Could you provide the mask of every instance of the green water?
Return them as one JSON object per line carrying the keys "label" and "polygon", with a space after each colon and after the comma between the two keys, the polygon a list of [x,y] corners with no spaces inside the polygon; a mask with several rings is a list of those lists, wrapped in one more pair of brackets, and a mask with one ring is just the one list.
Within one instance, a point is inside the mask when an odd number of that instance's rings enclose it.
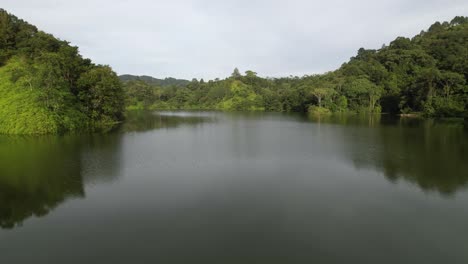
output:
{"label": "green water", "polygon": [[386,117],[338,117],[318,119],[302,115],[253,113],[243,114],[203,112],[132,113],[120,129],[109,134],[26,137],[0,136],[0,263],[278,263],[468,263],[468,133],[460,122],[407,119],[402,120]]}

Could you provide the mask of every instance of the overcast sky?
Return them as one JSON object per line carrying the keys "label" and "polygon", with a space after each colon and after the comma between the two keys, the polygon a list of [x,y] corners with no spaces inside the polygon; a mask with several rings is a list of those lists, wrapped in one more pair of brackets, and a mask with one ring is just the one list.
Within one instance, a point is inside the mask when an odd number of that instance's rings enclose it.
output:
{"label": "overcast sky", "polygon": [[97,63],[110,65],[120,74],[126,73],[158,77],[199,78],[209,79],[228,76],[236,66],[242,71],[253,70],[262,76],[284,76],[320,73],[336,69],[356,53],[360,47],[378,48],[399,36],[410,37],[429,27],[433,22],[450,20],[457,15],[468,15],[468,0],[462,0],[320,0],[237,0],[224,1],[220,0],[39,0],[0,0],[0,7],[52,34],[79,47],[82,54]]}

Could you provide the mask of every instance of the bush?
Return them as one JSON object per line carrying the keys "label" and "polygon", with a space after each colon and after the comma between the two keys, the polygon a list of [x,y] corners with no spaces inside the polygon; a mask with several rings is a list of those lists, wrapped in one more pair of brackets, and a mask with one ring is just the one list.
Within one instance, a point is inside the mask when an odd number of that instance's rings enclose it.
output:
{"label": "bush", "polygon": [[313,105],[311,106],[309,106],[308,111],[310,114],[322,116],[325,115],[330,115],[333,113],[328,109],[326,108]]}

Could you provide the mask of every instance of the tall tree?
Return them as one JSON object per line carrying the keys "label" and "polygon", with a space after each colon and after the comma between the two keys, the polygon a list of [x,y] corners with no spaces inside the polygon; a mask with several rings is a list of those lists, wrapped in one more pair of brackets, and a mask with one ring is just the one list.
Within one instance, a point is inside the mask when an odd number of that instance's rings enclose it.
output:
{"label": "tall tree", "polygon": [[232,78],[236,79],[241,77],[242,76],[238,68],[235,68],[232,74],[231,75]]}
{"label": "tall tree", "polygon": [[79,97],[82,101],[85,107],[85,110],[93,121],[111,122],[115,122],[122,119],[122,116],[124,104],[124,93],[119,79],[109,66],[94,66],[82,75],[78,81],[79,89]]}

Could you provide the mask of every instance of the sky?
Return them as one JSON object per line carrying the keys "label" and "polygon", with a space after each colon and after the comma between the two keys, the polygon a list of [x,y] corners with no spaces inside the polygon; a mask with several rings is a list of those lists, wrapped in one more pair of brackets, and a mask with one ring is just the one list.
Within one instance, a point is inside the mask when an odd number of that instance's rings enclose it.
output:
{"label": "sky", "polygon": [[337,69],[361,48],[377,49],[400,36],[411,37],[438,21],[449,21],[457,15],[468,15],[468,1],[464,0],[320,0],[232,0],[228,1],[212,0],[13,0],[0,0],[0,7],[45,31],[78,47],[83,56],[92,59],[95,63],[109,65],[119,74],[149,75],[159,78],[170,77],[190,79],[195,78],[213,79],[228,77],[236,66],[242,71],[252,70],[265,77],[300,76],[321,73]]}

